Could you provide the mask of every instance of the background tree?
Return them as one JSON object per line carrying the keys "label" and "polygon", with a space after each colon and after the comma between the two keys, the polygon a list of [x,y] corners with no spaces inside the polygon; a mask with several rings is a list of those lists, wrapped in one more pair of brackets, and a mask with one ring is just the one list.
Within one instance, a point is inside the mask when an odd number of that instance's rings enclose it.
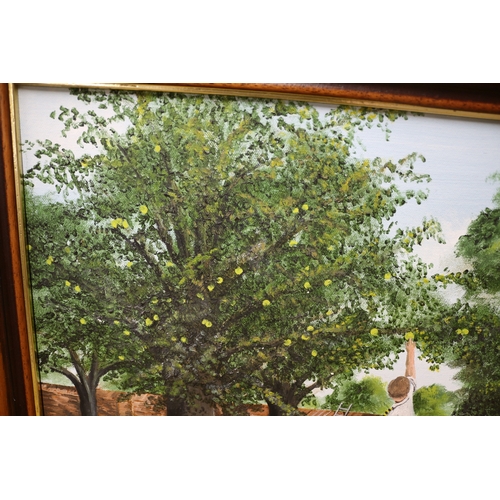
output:
{"label": "background tree", "polygon": [[[499,336],[500,330],[498,293],[500,289],[498,256],[496,251],[500,236],[500,210],[496,208],[485,208],[470,224],[465,235],[459,238],[456,248],[456,255],[462,258],[464,263],[460,271],[434,276],[434,281],[438,280],[445,285],[450,284],[459,284],[464,291],[464,297],[456,301],[442,317],[443,329],[437,334],[430,333],[422,351],[435,354],[437,363],[445,361],[450,365],[461,370],[455,377],[462,383],[462,389],[456,392],[459,398],[455,411],[456,415],[498,415],[500,411],[497,395],[500,384],[500,372],[498,366]],[[498,204],[498,193],[493,200]]]}
{"label": "background tree", "polygon": [[97,415],[96,388],[102,378],[124,370],[127,364],[126,359],[134,358],[136,362],[141,358],[137,342],[116,318],[123,316],[123,311],[118,312],[121,301],[116,299],[127,291],[128,285],[124,276],[126,265],[111,264],[106,243],[97,229],[93,227],[87,214],[74,202],[58,203],[42,197],[37,197],[28,192],[26,199],[30,265],[39,359],[42,371],[62,373],[74,384],[79,397],[81,414],[87,416]]}
{"label": "background tree", "polygon": [[[466,259],[472,267],[475,276],[479,281],[482,294],[489,292],[488,302],[492,301],[494,297],[493,295],[500,291],[500,261],[498,249],[500,248],[500,208],[485,208],[471,223],[468,228],[467,233],[460,238],[457,244],[457,255]],[[480,298],[478,293],[473,293],[476,300]]]}
{"label": "background tree", "polygon": [[341,107],[322,115],[310,105],[276,101],[185,95],[89,91],[77,91],[78,99],[90,105],[88,112],[63,107],[52,116],[64,123],[63,135],[74,129],[80,130],[81,155],[48,141],[38,141],[35,154],[40,160],[26,176],[53,184],[64,194],[78,196],[82,217],[97,235],[104,266],[117,276],[113,304],[118,320],[143,347],[151,363],[127,374],[126,383],[137,390],[163,393],[168,400],[169,414],[211,412],[214,405],[233,404],[249,398],[264,398],[277,413],[292,410],[313,387],[327,386],[332,376],[349,372],[356,367],[378,366],[404,343],[404,333],[426,319],[436,283],[426,283],[427,267],[411,254],[414,246],[426,238],[438,236],[440,226],[430,219],[417,228],[397,228],[389,222],[400,206],[413,199],[421,203],[426,193],[401,189],[401,182],[427,182],[428,176],[415,174],[413,165],[421,158],[414,153],[398,161],[357,160],[354,146],[357,131],[376,122],[383,128],[399,114]]}

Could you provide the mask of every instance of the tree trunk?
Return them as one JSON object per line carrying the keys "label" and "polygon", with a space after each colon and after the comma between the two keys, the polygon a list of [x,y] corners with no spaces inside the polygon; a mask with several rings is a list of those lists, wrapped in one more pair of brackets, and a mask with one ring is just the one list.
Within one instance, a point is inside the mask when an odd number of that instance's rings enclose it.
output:
{"label": "tree trunk", "polygon": [[297,415],[301,415],[298,409],[298,406],[301,401],[310,391],[315,385],[314,384],[306,388],[300,383],[287,383],[274,380],[271,387],[272,392],[264,398],[269,408],[269,416]]}
{"label": "tree trunk", "polygon": [[280,406],[276,404],[274,404],[266,400],[266,401],[268,405],[269,412],[269,416],[284,416],[290,414]]}
{"label": "tree trunk", "polygon": [[186,410],[185,415],[194,416],[215,416],[215,409],[213,405],[203,401],[197,401],[187,406]]}
{"label": "tree trunk", "polygon": [[295,398],[286,399],[284,398],[282,403],[278,404],[266,398],[265,400],[268,406],[269,412],[269,416],[288,416],[292,415],[297,416],[301,414],[297,408],[300,398],[297,402]]}
{"label": "tree trunk", "polygon": [[[167,397],[167,416],[215,416],[215,406],[203,396],[200,389],[196,389],[189,395],[190,397],[185,398]],[[198,398],[192,396],[192,393],[196,394]]]}
{"label": "tree trunk", "polygon": [[80,411],[82,416],[98,416],[97,399],[96,391],[99,381],[105,374],[119,366],[120,363],[113,363],[102,368],[99,367],[99,362],[95,353],[92,358],[92,364],[87,374],[78,355],[73,349],[68,349],[77,375],[64,368],[54,368],[55,371],[64,375],[72,382],[76,389],[79,397]]}
{"label": "tree trunk", "polygon": [[185,415],[185,401],[179,398],[167,397],[166,401],[167,411],[167,416],[181,416]]}
{"label": "tree trunk", "polygon": [[97,406],[96,387],[85,387],[83,384],[79,383],[74,385],[75,386],[79,396],[80,406],[80,411],[82,416],[97,416]]}
{"label": "tree trunk", "polygon": [[64,375],[73,383],[79,397],[79,401],[80,411],[82,416],[97,416],[97,399],[96,392],[98,379],[96,383],[89,383],[89,377],[85,374],[79,373],[78,378],[76,375],[65,369],[60,369],[54,368],[55,371]]}
{"label": "tree trunk", "polygon": [[167,416],[215,416],[215,408],[210,404],[206,402],[198,401],[190,403],[183,400],[177,399],[167,399]]}

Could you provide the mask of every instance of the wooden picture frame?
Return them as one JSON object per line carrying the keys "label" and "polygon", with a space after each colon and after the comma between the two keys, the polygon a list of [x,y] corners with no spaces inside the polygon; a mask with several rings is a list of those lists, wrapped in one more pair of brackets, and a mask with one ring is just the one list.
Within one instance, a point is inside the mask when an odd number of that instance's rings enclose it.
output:
{"label": "wooden picture frame", "polygon": [[[14,84],[0,84],[0,142],[2,154],[0,162],[0,415],[41,415],[41,403],[36,371],[34,343],[30,329],[30,315],[26,281],[27,272],[22,249],[25,245],[20,204],[21,194],[16,180],[19,175],[16,148],[13,143],[15,120]],[[337,103],[373,107],[498,120],[500,119],[500,86],[496,84],[388,85],[374,84],[150,84],[145,86],[135,85],[117,85],[113,87],[124,89],[144,88],[185,92],[292,99],[315,102]]]}

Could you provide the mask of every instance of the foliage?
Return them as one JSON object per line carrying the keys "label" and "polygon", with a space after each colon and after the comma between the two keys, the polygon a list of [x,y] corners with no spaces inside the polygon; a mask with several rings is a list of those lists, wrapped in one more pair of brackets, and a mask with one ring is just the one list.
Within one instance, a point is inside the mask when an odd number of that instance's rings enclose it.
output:
{"label": "foliage", "polygon": [[[425,183],[430,177],[414,173],[414,164],[423,158],[414,152],[396,162],[381,159],[359,160],[353,154],[357,131],[376,123],[387,131],[387,124],[403,114],[339,107],[321,116],[313,106],[289,102],[186,95],[88,91],[74,92],[89,110],[61,108],[51,116],[63,123],[63,135],[78,129],[81,155],[46,139],[30,145],[39,161],[25,176],[28,183],[35,179],[54,185],[68,200],[58,211],[74,210],[78,223],[72,244],[89,259],[65,258],[62,238],[49,253],[61,274],[77,263],[70,278],[57,274],[57,280],[85,281],[74,307],[92,314],[96,337],[109,340],[114,347],[119,331],[128,331],[134,350],[121,353],[128,368],[122,383],[137,390],[164,394],[172,405],[194,407],[202,402],[230,406],[242,401],[264,399],[280,411],[291,412],[314,387],[327,387],[335,376],[349,376],[355,369],[390,365],[389,353],[400,350],[409,329],[424,339],[428,329],[438,332],[443,306],[435,291],[444,284],[438,279],[428,280],[428,267],[411,253],[425,238],[439,238],[439,224],[431,218],[415,228],[399,228],[391,221],[398,208],[413,199],[419,204],[427,197],[424,191],[401,189],[401,182]],[[47,357],[59,355],[69,323],[52,322],[55,333]],[[64,305],[67,296],[53,294]],[[441,351],[428,353],[438,359]],[[137,344],[144,349],[138,357]]]}
{"label": "foliage", "polygon": [[58,203],[42,197],[35,197],[27,190],[26,204],[30,265],[39,359],[42,371],[61,373],[74,383],[80,395],[82,414],[96,414],[95,389],[102,377],[113,375],[126,368],[126,358],[140,358],[138,341],[128,335],[124,335],[124,329],[116,318],[125,315],[124,311],[117,312],[115,299],[128,293],[124,281],[117,277],[118,272],[116,266],[110,265],[107,244],[103,235],[92,226],[82,210],[74,202]]}
{"label": "foliage", "polygon": [[457,398],[454,392],[447,390],[444,386],[437,384],[432,384],[432,385],[422,387],[416,390],[413,396],[413,400],[415,415],[420,416],[448,416],[452,414]]}
{"label": "foliage", "polygon": [[458,393],[461,398],[454,413],[460,415],[500,415],[497,401],[498,391],[500,384],[500,369],[498,363],[498,354],[500,350],[500,318],[497,309],[488,304],[472,305],[468,310],[468,314],[463,316],[468,322],[467,328],[462,328],[460,335],[456,334],[457,338],[453,344],[452,357],[450,365],[460,370],[456,377],[462,384],[462,388]]}
{"label": "foliage", "polygon": [[[462,389],[458,392],[460,399],[454,414],[461,415],[499,415],[498,390],[500,386],[500,370],[498,362],[498,354],[500,350],[500,336],[499,295],[500,291],[498,249],[500,238],[500,208],[485,208],[470,224],[465,235],[460,238],[456,247],[456,255],[465,259],[468,269],[462,273],[451,274],[451,279],[464,287],[466,303],[458,301],[456,314],[452,317],[445,317],[444,321],[450,325],[451,335],[448,342],[450,355],[450,365],[461,369],[456,377],[462,384]],[[498,206],[499,191],[493,200]]]}
{"label": "foliage", "polygon": [[498,251],[500,247],[500,208],[486,208],[472,221],[468,228],[466,235],[462,236],[457,244],[457,254],[467,259],[472,266],[476,277],[480,280],[480,285],[491,293],[495,293],[500,291],[500,254]]}
{"label": "foliage", "polygon": [[332,394],[327,396],[323,408],[335,410],[342,404],[342,407],[347,407],[352,404],[351,411],[378,415],[382,415],[392,406],[393,402],[389,397],[387,393],[386,385],[380,377],[372,376],[365,376],[360,380],[354,379],[350,379],[336,386]]}
{"label": "foliage", "polygon": [[494,385],[490,383],[485,384],[471,385],[461,392],[459,402],[453,413],[456,416],[496,416],[500,415],[500,390],[498,386],[498,382]]}

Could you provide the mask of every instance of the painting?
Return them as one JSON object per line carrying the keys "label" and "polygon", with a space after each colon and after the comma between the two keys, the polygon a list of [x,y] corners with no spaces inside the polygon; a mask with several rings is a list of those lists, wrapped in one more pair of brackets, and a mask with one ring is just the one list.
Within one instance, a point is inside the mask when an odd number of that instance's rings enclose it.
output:
{"label": "painting", "polygon": [[[28,267],[34,331],[44,415],[261,415],[284,416],[396,414],[396,406],[410,399],[412,415],[500,415],[499,329],[497,256],[500,237],[500,121],[407,111],[262,97],[164,91],[18,86],[17,95]],[[399,376],[417,383],[396,396],[388,383]]]}

